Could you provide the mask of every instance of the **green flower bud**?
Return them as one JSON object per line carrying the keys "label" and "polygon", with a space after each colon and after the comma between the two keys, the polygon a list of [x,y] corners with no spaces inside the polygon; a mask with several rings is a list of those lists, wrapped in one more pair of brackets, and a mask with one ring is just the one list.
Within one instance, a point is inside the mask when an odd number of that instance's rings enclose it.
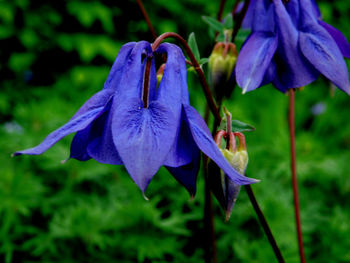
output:
{"label": "green flower bud", "polygon": [[225,157],[234,169],[238,171],[239,173],[244,174],[248,163],[248,155],[247,151],[244,150],[233,153],[226,149],[222,150],[221,148],[221,151]]}
{"label": "green flower bud", "polygon": [[209,66],[209,77],[212,88],[214,89],[216,93],[222,93],[223,91],[216,90],[222,88],[229,83],[237,58],[237,52],[235,44],[228,42],[220,42],[215,45],[211,55],[210,55],[208,64]]}
{"label": "green flower bud", "polygon": [[237,133],[239,132],[233,133],[231,131],[231,137],[232,135],[238,138],[239,142],[239,144],[238,149],[232,147],[231,145],[234,145],[232,144],[237,142],[234,141],[233,143],[231,141],[236,139],[230,137],[230,145],[229,149],[220,149],[220,150],[231,165],[234,169],[238,171],[239,173],[244,174],[248,163],[248,153],[246,149],[245,136],[241,133]]}
{"label": "green flower bud", "polygon": [[[236,133],[229,131],[229,132],[222,130],[217,133],[215,137],[215,141],[224,156],[235,170],[244,175],[248,162],[248,153],[246,147],[245,138],[242,133]],[[231,214],[231,212],[239,194],[240,190],[240,185],[237,184],[230,180],[228,176],[219,168],[212,161],[209,164],[209,176],[208,176],[211,188],[212,191],[222,207],[226,213],[226,220],[228,220]],[[222,138],[225,138],[227,142],[225,149],[222,149],[221,144]],[[236,138],[238,138],[238,148],[236,145]]]}

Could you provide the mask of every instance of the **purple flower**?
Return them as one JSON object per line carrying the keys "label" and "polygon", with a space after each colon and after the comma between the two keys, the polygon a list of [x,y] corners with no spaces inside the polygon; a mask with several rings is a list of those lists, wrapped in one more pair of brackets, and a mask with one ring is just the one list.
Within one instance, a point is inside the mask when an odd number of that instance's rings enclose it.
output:
{"label": "purple flower", "polygon": [[280,0],[263,0],[255,2],[254,17],[251,27],[252,32],[244,44],[238,57],[235,71],[238,85],[243,88],[243,92],[250,91],[266,84],[271,83],[282,92],[286,92],[289,88],[298,88],[313,82],[321,73],[339,88],[350,95],[350,87],[348,71],[343,56],[350,57],[350,46],[341,32],[320,20],[320,13],[314,0],[291,0],[285,4]]}
{"label": "purple flower", "polygon": [[[33,148],[17,152],[13,155],[27,154],[32,155],[42,154],[61,139],[69,134],[76,132],[71,145],[71,152],[70,157],[83,161],[93,158],[99,162],[115,165],[125,165],[128,172],[140,189],[144,192],[153,176],[163,164],[170,172],[194,196],[196,187],[196,178],[199,168],[201,151],[214,161],[234,182],[241,185],[257,182],[240,174],[232,168],[216,145],[204,121],[194,108],[190,106],[187,82],[185,58],[180,48],[171,44],[162,44],[153,54],[151,46],[148,42],[142,41],[137,43],[129,43],[123,46],[114,63],[102,90],[89,99],[67,123],[47,136],[42,143]],[[164,54],[168,57],[162,79],[157,90],[156,70],[153,56]],[[149,81],[149,93],[146,97],[147,103],[144,103],[146,60],[152,60]]]}

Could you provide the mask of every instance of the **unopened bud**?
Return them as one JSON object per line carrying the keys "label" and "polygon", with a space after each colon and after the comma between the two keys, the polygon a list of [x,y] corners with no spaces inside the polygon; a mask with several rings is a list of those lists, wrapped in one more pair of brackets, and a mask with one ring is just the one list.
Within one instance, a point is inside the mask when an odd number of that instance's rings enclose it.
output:
{"label": "unopened bud", "polygon": [[[224,156],[233,168],[238,172],[243,175],[244,175],[248,162],[248,155],[246,147],[245,138],[243,134],[241,133],[228,132],[220,129],[217,133],[214,139],[220,150]],[[209,165],[209,181],[213,192],[220,204],[226,212],[226,220],[228,220],[239,193],[240,191],[240,185],[236,184],[235,182],[231,181],[229,177],[212,162],[210,162]],[[221,143],[222,139],[226,139],[228,145],[222,150]],[[238,147],[237,145],[236,138],[238,138]]]}
{"label": "unopened bud", "polygon": [[246,147],[245,138],[243,134],[241,133],[235,132],[237,133],[231,133],[236,137],[237,137],[239,142],[237,150],[235,149],[231,149],[231,147],[228,149],[220,149],[223,154],[228,161],[234,169],[238,171],[239,173],[244,174],[248,163],[248,153]]}
{"label": "unopened bud", "polygon": [[235,44],[228,42],[218,42],[215,46],[209,58],[209,76],[211,85],[214,89],[216,93],[221,92],[216,89],[224,88],[223,85],[226,85],[229,81],[233,72],[234,67],[236,63],[237,57],[237,52]]}

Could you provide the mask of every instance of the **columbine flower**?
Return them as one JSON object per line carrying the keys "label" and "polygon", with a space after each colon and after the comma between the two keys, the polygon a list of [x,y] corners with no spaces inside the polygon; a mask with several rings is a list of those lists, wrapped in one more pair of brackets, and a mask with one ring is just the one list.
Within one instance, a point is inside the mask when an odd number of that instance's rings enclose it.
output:
{"label": "columbine flower", "polygon": [[325,76],[339,88],[350,95],[350,88],[348,72],[343,56],[350,57],[350,47],[345,38],[339,31],[320,20],[319,11],[315,2],[310,0],[292,0],[284,5],[282,0],[264,0],[255,2],[254,17],[251,34],[245,43],[238,57],[236,67],[236,74],[237,82],[244,92],[253,90],[271,82],[280,90],[284,92],[291,88],[296,88],[304,86],[312,82],[321,74]]}
{"label": "columbine flower", "polygon": [[[58,141],[69,134],[77,132],[72,142],[70,157],[83,161],[93,158],[99,162],[117,165],[123,164],[132,178],[138,186],[144,192],[153,176],[163,164],[175,178],[187,188],[192,195],[195,193],[195,183],[200,161],[200,150],[215,162],[237,184],[249,184],[257,181],[245,177],[232,168],[214,142],[209,130],[204,121],[194,108],[190,107],[186,76],[186,65],[183,53],[177,46],[170,44],[162,44],[153,54],[151,46],[147,41],[125,44],[120,51],[105,83],[103,90],[97,93],[82,106],[69,122],[47,136],[42,143],[33,148],[17,152],[14,155],[26,154],[35,155],[43,153],[51,147]],[[163,76],[158,89],[154,60],[151,65],[150,74],[145,70],[147,61],[152,60],[153,56],[164,53],[168,56]]]}

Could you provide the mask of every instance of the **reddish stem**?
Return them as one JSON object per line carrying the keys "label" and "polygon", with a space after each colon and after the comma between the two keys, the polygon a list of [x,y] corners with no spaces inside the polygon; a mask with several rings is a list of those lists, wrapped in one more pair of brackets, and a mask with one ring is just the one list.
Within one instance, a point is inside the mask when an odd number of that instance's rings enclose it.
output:
{"label": "reddish stem", "polygon": [[212,94],[206,81],[206,79],[204,73],[201,68],[192,51],[188,45],[185,39],[184,39],[179,35],[175,33],[171,32],[168,32],[161,35],[156,39],[152,45],[152,50],[155,51],[159,46],[164,39],[172,37],[180,41],[180,42],[183,46],[187,54],[191,61],[193,66],[197,73],[202,87],[209,107],[215,118],[216,123],[221,121],[221,119],[220,114],[215,102]]}
{"label": "reddish stem", "polygon": [[217,20],[220,21],[222,20],[222,16],[224,9],[226,1],[227,0],[221,0],[219,10],[217,16]]}
{"label": "reddish stem", "polygon": [[157,38],[157,35],[154,29],[150,20],[147,12],[143,5],[142,0],[137,0],[137,4],[138,4],[141,11],[144,17],[150,31],[152,35],[154,40]]}
{"label": "reddish stem", "polygon": [[[244,5],[242,10],[237,16],[235,20],[234,18],[234,26],[232,35],[231,42],[234,43],[236,37],[240,28],[241,28],[242,24],[243,21],[249,6],[250,2],[250,0],[245,0],[244,3]],[[234,9],[236,9],[238,5],[235,4]],[[233,13],[233,17],[235,17],[234,15]]]}
{"label": "reddish stem", "polygon": [[233,132],[229,132],[231,133],[228,133],[228,143],[226,145],[226,149],[230,150],[232,152],[236,152],[237,150],[236,141],[235,136]]}
{"label": "reddish stem", "polygon": [[290,134],[291,156],[291,162],[292,182],[293,188],[294,204],[296,224],[297,232],[297,236],[299,248],[300,259],[301,263],[307,263],[305,258],[303,242],[301,226],[300,212],[300,208],[298,190],[298,184],[296,170],[296,161],[295,138],[295,90],[290,88],[289,105],[289,128]]}

